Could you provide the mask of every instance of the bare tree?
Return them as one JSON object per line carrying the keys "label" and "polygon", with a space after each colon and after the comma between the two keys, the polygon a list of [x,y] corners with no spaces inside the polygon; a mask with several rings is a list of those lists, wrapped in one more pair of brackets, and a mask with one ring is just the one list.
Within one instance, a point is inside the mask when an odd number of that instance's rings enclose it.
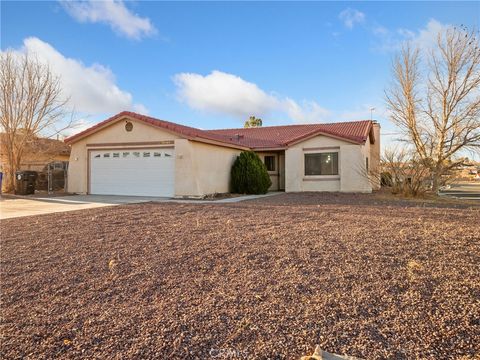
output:
{"label": "bare tree", "polygon": [[38,136],[47,134],[52,135],[72,125],[72,116],[65,124],[65,119],[67,115],[66,106],[68,99],[63,97],[59,78],[53,75],[48,66],[41,63],[35,58],[27,54],[20,54],[7,51],[0,54],[0,128],[3,133],[2,140],[2,146],[6,153],[6,190],[12,190],[15,179],[15,171],[19,169],[21,161],[28,143]]}
{"label": "bare tree", "polygon": [[459,165],[460,152],[467,150],[479,151],[480,147],[480,51],[478,33],[464,29],[450,28],[438,34],[435,46],[424,54],[424,49],[414,48],[407,44],[393,62],[393,84],[386,92],[386,101],[391,114],[391,120],[403,131],[404,140],[413,146],[419,159],[429,170],[432,181],[432,190],[436,192],[441,184],[443,175]]}
{"label": "bare tree", "polygon": [[429,173],[429,169],[419,157],[416,152],[403,148],[389,148],[384,151],[382,156],[380,178],[383,185],[389,187],[394,194],[401,194],[405,196],[412,196],[416,197],[425,193],[428,185],[427,182]]}

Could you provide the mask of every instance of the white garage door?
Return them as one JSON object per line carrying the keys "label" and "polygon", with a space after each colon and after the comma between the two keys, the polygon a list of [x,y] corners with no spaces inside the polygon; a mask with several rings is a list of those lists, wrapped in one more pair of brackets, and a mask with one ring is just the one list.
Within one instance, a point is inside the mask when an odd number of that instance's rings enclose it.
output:
{"label": "white garage door", "polygon": [[118,195],[147,196],[155,196],[170,197],[174,196],[174,183],[175,161],[174,152],[173,148],[165,149],[156,148],[158,149],[92,150],[90,153],[90,194]]}

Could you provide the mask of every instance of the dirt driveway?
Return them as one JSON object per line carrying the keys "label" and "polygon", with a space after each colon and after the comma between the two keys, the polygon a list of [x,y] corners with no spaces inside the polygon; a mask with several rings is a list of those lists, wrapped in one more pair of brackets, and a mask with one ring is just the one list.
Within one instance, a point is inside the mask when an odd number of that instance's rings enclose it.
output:
{"label": "dirt driveway", "polygon": [[480,239],[478,228],[479,208],[426,207],[420,204],[382,201],[367,195],[309,194],[284,194],[259,200],[230,204],[136,204],[22,218],[1,220],[1,337],[0,358],[46,358],[275,359],[295,359],[312,352],[316,344],[330,352],[372,359],[411,359],[480,358]]}

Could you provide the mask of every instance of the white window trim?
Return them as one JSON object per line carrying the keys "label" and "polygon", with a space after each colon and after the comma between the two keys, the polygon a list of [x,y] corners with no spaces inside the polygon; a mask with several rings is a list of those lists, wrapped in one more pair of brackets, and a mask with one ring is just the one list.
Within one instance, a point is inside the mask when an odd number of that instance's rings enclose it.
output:
{"label": "white window trim", "polygon": [[[341,158],[339,149],[324,149],[320,150],[304,150],[302,154],[302,162],[303,180],[316,180],[320,181],[325,180],[330,180],[335,181],[340,180],[341,166]],[[305,154],[331,153],[335,153],[336,151],[337,155],[338,169],[338,174],[332,175],[305,175]]]}

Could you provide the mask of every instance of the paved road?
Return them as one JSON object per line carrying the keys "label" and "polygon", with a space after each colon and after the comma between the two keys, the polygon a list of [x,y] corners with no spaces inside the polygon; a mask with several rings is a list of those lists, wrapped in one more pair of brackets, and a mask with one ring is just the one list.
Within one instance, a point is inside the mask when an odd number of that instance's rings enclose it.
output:
{"label": "paved road", "polygon": [[466,199],[480,200],[480,181],[475,183],[471,182],[465,182],[453,184],[449,188],[439,192],[439,195],[443,196],[447,196]]}

